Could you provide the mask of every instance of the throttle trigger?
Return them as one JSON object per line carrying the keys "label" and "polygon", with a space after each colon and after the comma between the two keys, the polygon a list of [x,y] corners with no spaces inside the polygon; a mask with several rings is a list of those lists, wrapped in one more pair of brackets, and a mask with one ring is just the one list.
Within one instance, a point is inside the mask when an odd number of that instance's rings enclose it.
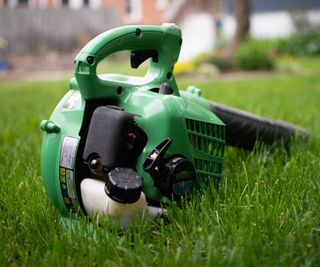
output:
{"label": "throttle trigger", "polygon": [[155,169],[159,164],[172,142],[173,141],[169,138],[166,138],[158,145],[154,148],[147,158],[143,164],[143,169],[147,172],[151,172],[155,170]]}

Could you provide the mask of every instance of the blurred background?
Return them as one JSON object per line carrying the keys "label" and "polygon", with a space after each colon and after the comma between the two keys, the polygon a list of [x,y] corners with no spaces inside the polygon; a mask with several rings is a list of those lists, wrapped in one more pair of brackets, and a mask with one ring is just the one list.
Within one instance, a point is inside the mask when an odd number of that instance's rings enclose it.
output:
{"label": "blurred background", "polygon": [[[99,33],[115,27],[131,24],[161,24],[165,22],[175,23],[182,29],[183,39],[183,45],[178,64],[175,69],[177,75],[188,75],[192,74],[207,75],[218,75],[225,72],[282,69],[289,71],[296,71],[298,67],[292,58],[320,55],[320,0],[153,0],[0,0],[0,79],[58,79],[65,75],[72,75],[73,59],[82,46]],[[113,58],[118,62],[122,62],[123,56]],[[102,70],[108,69],[108,64]]]}

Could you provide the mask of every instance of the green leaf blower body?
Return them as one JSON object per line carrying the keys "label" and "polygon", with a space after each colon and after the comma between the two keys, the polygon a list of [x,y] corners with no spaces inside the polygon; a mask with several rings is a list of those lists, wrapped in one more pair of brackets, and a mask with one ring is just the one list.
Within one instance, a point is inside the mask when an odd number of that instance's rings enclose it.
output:
{"label": "green leaf blower body", "polygon": [[[80,184],[83,179],[90,177],[103,180],[114,170],[131,169],[142,177],[143,181],[142,189],[149,203],[166,203],[173,198],[178,199],[193,188],[197,188],[208,181],[217,182],[221,176],[225,136],[225,124],[211,111],[209,102],[202,98],[197,88],[190,88],[185,92],[179,91],[173,73],[174,65],[178,58],[182,42],[180,29],[172,24],[160,26],[127,26],[108,31],[96,37],[83,48],[75,59],[75,77],[70,82],[70,89],[57,106],[50,119],[41,122],[41,128],[45,131],[41,154],[41,169],[46,190],[53,204],[66,215],[71,211],[75,212],[82,209]],[[131,66],[136,68],[145,60],[150,58],[149,68],[145,77],[133,77],[114,74],[97,75],[96,70],[100,61],[119,51],[131,51]],[[111,188],[116,196],[120,189]],[[130,196],[126,195],[126,201],[130,204]],[[122,197],[119,192],[118,198]]]}

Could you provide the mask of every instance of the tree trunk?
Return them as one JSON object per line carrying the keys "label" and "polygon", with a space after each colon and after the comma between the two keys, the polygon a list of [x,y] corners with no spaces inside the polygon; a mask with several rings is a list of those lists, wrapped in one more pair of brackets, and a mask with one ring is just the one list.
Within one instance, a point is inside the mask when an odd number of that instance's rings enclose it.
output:
{"label": "tree trunk", "polygon": [[238,45],[248,34],[250,27],[250,0],[234,0],[234,13],[236,24],[236,31],[233,37],[230,41],[228,46],[226,52],[227,57],[232,57]]}

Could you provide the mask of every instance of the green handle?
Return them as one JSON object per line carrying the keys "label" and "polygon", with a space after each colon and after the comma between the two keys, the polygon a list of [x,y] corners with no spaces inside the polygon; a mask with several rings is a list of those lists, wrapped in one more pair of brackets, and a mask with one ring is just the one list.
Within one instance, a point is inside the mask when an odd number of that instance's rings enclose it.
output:
{"label": "green handle", "polygon": [[[124,90],[141,90],[150,89],[158,87],[165,82],[169,83],[174,95],[180,95],[173,74],[173,67],[178,58],[182,41],[181,36],[181,30],[173,24],[165,24],[162,26],[155,26],[145,25],[120,27],[103,33],[99,35],[87,44],[76,57],[75,62],[75,75],[81,94],[84,99],[94,99],[99,98],[114,97],[120,94]],[[147,74],[139,80],[130,78],[129,76],[110,76],[106,75],[103,79],[99,78],[96,72],[97,66],[103,59],[114,53],[127,50],[129,51],[146,50],[149,49],[156,50],[158,54],[158,62],[153,62],[151,59]]]}

